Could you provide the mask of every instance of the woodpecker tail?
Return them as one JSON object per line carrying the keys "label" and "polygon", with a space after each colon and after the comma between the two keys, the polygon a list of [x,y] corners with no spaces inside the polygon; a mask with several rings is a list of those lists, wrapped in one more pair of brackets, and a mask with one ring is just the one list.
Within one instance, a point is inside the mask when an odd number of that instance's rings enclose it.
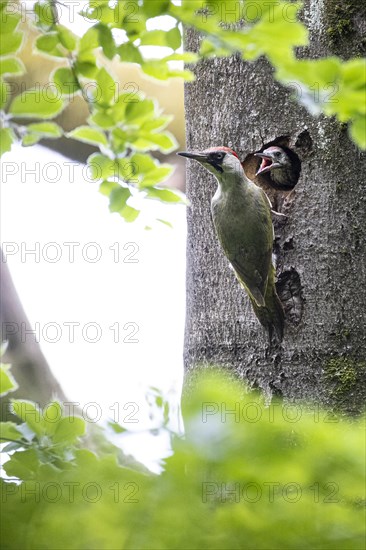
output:
{"label": "woodpecker tail", "polygon": [[277,294],[276,290],[274,276],[275,278],[275,269],[272,267],[267,286],[265,296],[265,306],[259,306],[251,296],[250,297],[254,312],[260,322],[266,329],[268,331],[270,343],[272,343],[274,333],[279,344],[283,339],[285,316],[282,304]]}

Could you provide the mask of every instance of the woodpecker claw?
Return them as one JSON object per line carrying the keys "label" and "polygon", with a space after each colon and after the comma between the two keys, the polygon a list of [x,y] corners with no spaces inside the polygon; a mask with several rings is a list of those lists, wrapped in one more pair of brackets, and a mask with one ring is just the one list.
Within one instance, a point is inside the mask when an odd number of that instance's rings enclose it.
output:
{"label": "woodpecker claw", "polygon": [[283,219],[287,219],[288,217],[287,215],[276,211],[272,209],[271,208],[271,212],[273,216]]}

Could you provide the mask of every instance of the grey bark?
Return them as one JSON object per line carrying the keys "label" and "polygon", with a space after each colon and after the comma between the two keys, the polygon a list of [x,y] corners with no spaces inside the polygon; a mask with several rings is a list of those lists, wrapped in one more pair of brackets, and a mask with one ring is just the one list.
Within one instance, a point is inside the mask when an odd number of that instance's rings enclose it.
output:
{"label": "grey bark", "polygon": [[[196,162],[187,162],[187,192],[191,206],[188,211],[187,280],[187,308],[185,348],[186,390],[200,367],[222,366],[265,392],[268,397],[276,394],[288,399],[314,399],[328,406],[350,412],[362,410],[366,394],[366,198],[362,181],[365,171],[365,156],[349,139],[346,128],[333,119],[313,116],[291,97],[291,92],[273,80],[272,69],[263,58],[251,64],[234,56],[228,59],[209,59],[195,66],[196,81],[186,86],[187,150],[202,150],[208,147],[223,145],[231,147],[243,158],[281,136],[289,136],[289,144],[303,164],[299,181],[292,193],[276,192],[271,197],[288,217],[286,223],[276,226],[278,262],[278,289],[287,313],[287,324],[282,345],[276,349],[269,347],[267,338],[251,310],[249,300],[237,282],[215,236],[210,213],[210,202],[216,187],[215,179]],[[310,58],[335,54],[347,58],[365,53],[361,30],[365,28],[365,9],[360,5],[348,11],[349,25],[346,29],[337,27],[340,16],[336,2],[306,0],[302,17],[310,32],[310,47],[298,54]],[[197,50],[200,39],[194,31],[186,34],[186,49]],[[253,176],[253,167],[248,167],[249,176]]]}

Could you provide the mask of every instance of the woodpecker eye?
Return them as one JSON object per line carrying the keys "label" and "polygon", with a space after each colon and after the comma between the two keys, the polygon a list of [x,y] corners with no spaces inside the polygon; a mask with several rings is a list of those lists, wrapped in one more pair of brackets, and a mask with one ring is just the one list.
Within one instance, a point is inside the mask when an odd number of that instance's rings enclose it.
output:
{"label": "woodpecker eye", "polygon": [[276,158],[280,158],[281,156],[281,152],[278,151],[274,153],[274,154]]}
{"label": "woodpecker eye", "polygon": [[225,154],[226,153],[220,152],[215,152],[217,153],[213,153],[212,156],[213,160],[217,161],[221,161],[224,158]]}

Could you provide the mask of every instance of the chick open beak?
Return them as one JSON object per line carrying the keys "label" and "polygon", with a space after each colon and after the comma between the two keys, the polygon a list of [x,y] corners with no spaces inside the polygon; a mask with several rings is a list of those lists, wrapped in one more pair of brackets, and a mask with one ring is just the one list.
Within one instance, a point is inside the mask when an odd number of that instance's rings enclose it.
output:
{"label": "chick open beak", "polygon": [[263,159],[260,166],[256,173],[256,176],[270,171],[271,170],[280,167],[279,163],[274,161],[274,159],[270,153],[258,152],[253,154],[255,156]]}

